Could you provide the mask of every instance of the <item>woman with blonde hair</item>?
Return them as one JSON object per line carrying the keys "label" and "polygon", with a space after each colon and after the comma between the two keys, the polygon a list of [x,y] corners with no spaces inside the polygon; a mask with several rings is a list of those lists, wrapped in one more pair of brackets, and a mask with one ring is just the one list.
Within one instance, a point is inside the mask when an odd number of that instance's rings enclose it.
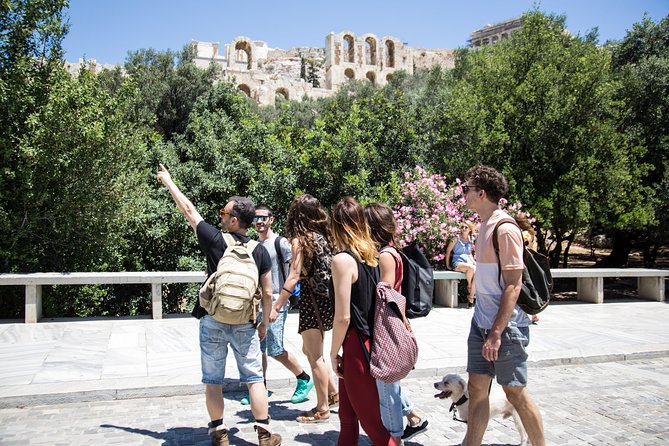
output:
{"label": "woman with blonde hair", "polygon": [[336,248],[340,251],[332,260],[332,273],[335,301],[335,316],[331,352],[332,367],[339,377],[340,400],[339,413],[341,429],[337,445],[342,446],[358,445],[360,425],[376,446],[397,445],[384,426],[381,418],[379,398],[375,379],[371,376],[369,362],[370,338],[373,331],[376,285],[379,280],[379,273],[376,246],[371,237],[362,206],[353,197],[346,197],[338,202],[333,211],[331,227]]}
{"label": "woman with blonde hair", "polygon": [[328,215],[316,198],[308,194],[303,194],[294,199],[289,209],[286,226],[286,235],[292,242],[290,271],[272,311],[271,321],[276,319],[278,312],[289,298],[298,281],[300,282],[299,324],[298,329],[303,341],[303,349],[312,370],[312,375],[317,397],[316,407],[298,416],[296,421],[304,423],[318,423],[328,421],[330,416],[329,408],[337,404],[339,399],[334,380],[323,357],[324,341],[324,332],[332,329],[334,313],[334,303],[328,288],[332,250]]}
{"label": "woman with blonde hair", "polygon": [[[476,263],[472,255],[473,239],[472,235],[475,228],[474,224],[468,221],[462,223],[459,234],[451,241],[447,248],[445,256],[447,268],[459,272],[465,273],[468,286],[468,309],[475,303],[475,289],[474,276],[476,268]],[[452,254],[452,262],[451,259],[451,252]]]}

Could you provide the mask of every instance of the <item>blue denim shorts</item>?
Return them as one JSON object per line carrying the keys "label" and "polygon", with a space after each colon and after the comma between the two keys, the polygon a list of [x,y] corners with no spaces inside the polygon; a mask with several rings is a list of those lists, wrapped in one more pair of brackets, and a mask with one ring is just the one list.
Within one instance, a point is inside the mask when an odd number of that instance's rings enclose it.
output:
{"label": "blue denim shorts", "polygon": [[[276,321],[268,326],[266,337],[260,342],[261,351],[272,357],[280,356],[284,351],[284,328],[288,311],[288,310],[279,312]],[[262,322],[262,312],[260,312],[258,316],[258,323]]]}
{"label": "blue denim shorts", "polygon": [[485,360],[482,355],[482,348],[489,331],[478,327],[472,319],[470,333],[468,339],[468,355],[467,372],[473,374],[482,374],[495,377],[500,385],[508,387],[519,386],[527,386],[527,355],[526,348],[529,343],[529,327],[521,327],[509,326],[503,332],[501,338],[501,345],[498,356],[498,360],[493,362]]}
{"label": "blue denim shorts", "polygon": [[217,321],[209,315],[205,315],[200,321],[200,341],[202,380],[203,384],[223,384],[225,379],[226,362],[228,351],[228,346],[232,347],[239,373],[241,383],[254,383],[263,381],[262,357],[259,340],[256,328],[251,323],[236,325],[225,324]]}

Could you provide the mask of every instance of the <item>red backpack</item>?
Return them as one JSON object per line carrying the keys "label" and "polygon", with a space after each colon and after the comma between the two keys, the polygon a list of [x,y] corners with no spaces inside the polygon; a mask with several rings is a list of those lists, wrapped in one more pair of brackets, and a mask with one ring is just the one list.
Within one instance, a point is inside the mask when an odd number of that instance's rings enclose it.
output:
{"label": "red backpack", "polygon": [[406,377],[415,366],[418,356],[418,345],[414,334],[408,322],[404,323],[403,313],[406,303],[405,297],[396,291],[388,284],[384,282],[379,282],[376,287],[374,322],[371,342],[370,363],[370,373],[372,377],[387,383],[397,382]]}

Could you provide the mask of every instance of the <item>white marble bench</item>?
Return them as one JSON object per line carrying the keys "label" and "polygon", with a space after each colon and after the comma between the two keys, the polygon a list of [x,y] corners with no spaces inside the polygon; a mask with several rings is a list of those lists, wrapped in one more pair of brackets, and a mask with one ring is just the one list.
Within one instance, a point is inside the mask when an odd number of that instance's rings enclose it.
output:
{"label": "white marble bench", "polygon": [[[640,298],[658,301],[664,301],[665,295],[665,280],[669,275],[669,270],[637,268],[567,268],[563,269],[551,269],[551,273],[554,279],[577,278],[577,296],[580,301],[595,303],[603,303],[604,278],[636,277],[638,294]],[[449,271],[434,271],[434,303],[451,308],[458,306],[458,282],[465,279],[464,273]]]}
{"label": "white marble bench", "polygon": [[636,277],[638,294],[640,298],[658,301],[664,301],[665,297],[665,278],[669,276],[669,270],[637,268],[567,268],[563,269],[551,269],[551,273],[554,279],[567,278],[577,278],[577,290],[578,300],[595,303],[603,303],[604,297],[604,278]]}
{"label": "white marble bench", "polygon": [[443,306],[453,308],[458,306],[458,282],[467,278],[464,273],[452,271],[433,271],[434,285],[434,303]]}
{"label": "white marble bench", "polygon": [[157,319],[162,319],[162,283],[203,283],[206,278],[205,272],[94,272],[50,273],[30,273],[0,274],[0,285],[25,286],[25,323],[35,323],[42,317],[42,285],[75,285],[98,284],[151,284],[152,294],[152,318]]}

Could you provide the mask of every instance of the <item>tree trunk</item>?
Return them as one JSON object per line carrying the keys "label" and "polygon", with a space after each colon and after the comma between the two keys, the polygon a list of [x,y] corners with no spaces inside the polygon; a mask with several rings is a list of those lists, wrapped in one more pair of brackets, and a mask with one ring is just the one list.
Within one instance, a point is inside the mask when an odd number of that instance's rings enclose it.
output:
{"label": "tree trunk", "polygon": [[631,250],[631,245],[630,241],[631,237],[629,231],[614,231],[612,238],[612,250],[610,254],[599,262],[597,266],[604,267],[627,267],[629,255]]}
{"label": "tree trunk", "polygon": [[563,238],[562,237],[562,233],[558,231],[555,231],[555,247],[549,253],[550,266],[553,268],[557,268],[559,265]]}
{"label": "tree trunk", "polygon": [[568,242],[563,254],[563,267],[566,268],[568,267],[568,260],[569,252],[571,245],[575,238],[575,234],[573,231],[566,239]]}

